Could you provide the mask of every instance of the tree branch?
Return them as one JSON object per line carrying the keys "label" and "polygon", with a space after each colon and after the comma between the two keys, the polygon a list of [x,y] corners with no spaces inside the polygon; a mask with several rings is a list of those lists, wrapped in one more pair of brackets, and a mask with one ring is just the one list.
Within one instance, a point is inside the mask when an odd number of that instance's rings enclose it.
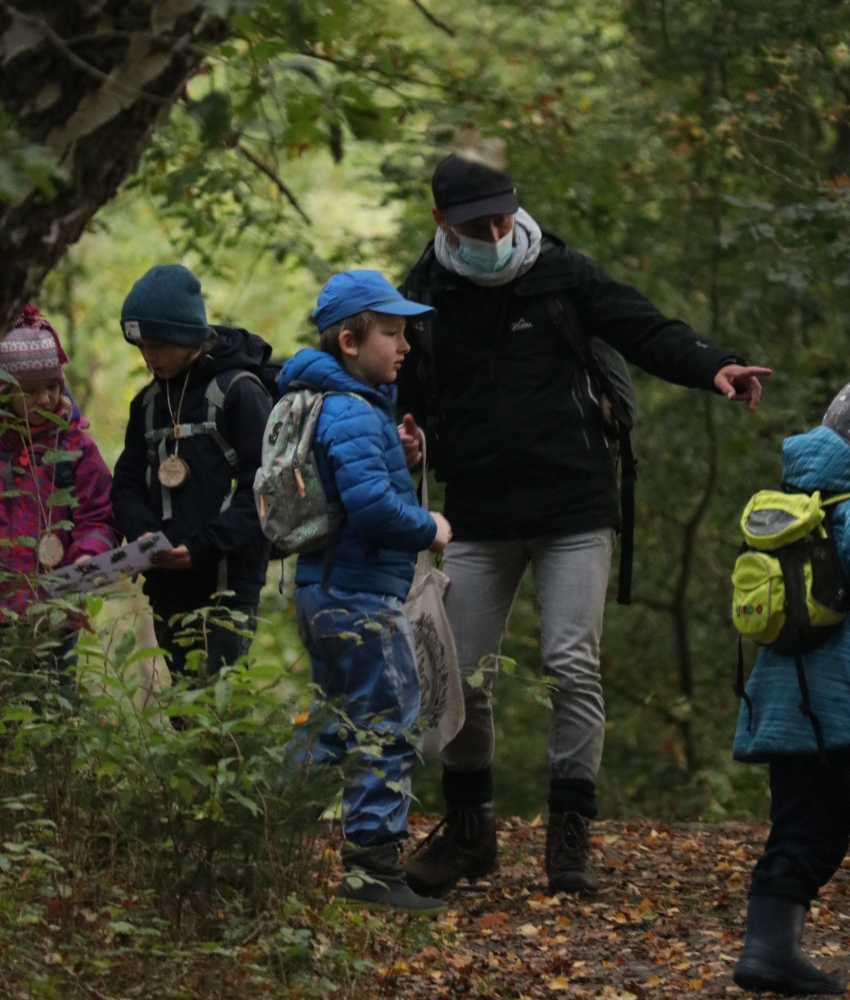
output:
{"label": "tree branch", "polygon": [[5,0],[0,0],[0,6],[11,16],[36,29],[74,66],[100,82],[108,83],[124,91],[144,98],[158,104],[166,103],[164,99],[145,91],[127,88],[118,83],[110,74],[101,70],[76,54],[70,46],[50,25],[40,18],[23,13]]}
{"label": "tree branch", "polygon": [[287,199],[308,225],[312,225],[312,221],[300,204],[292,191],[272,167],[261,160],[240,142],[236,147],[243,156],[274,183],[278,189]]}
{"label": "tree branch", "polygon": [[456,33],[453,29],[430,12],[423,4],[420,0],[411,0],[414,6],[424,15],[427,20],[440,30],[452,37],[456,37]]}

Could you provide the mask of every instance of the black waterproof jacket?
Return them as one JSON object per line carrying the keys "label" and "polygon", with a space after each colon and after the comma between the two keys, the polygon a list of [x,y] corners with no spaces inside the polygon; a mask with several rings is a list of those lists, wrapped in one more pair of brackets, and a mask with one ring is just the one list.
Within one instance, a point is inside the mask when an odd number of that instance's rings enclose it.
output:
{"label": "black waterproof jacket", "polygon": [[[219,336],[211,351],[196,362],[191,369],[180,414],[180,424],[205,422],[209,414],[208,387],[214,378],[224,394],[224,405],[216,417],[223,440],[237,453],[237,467],[229,463],[219,443],[209,434],[188,437],[179,441],[179,456],[188,462],[192,473],[185,485],[170,491],[172,518],[163,521],[163,492],[157,476],[158,456],[151,464],[146,439],[146,397],[152,393],[153,428],[171,427],[165,381],[156,379],[132,400],[124,450],[115,467],[111,499],[119,530],[131,541],[147,532],[163,529],[174,547],[185,543],[192,557],[192,569],[176,571],[152,570],[146,574],[144,589],[156,613],[166,616],[210,604],[210,595],[221,590],[226,570],[226,589],[234,591],[233,604],[256,605],[266,574],[271,546],[261,532],[253,495],[253,481],[261,459],[263,431],[273,403],[267,390],[251,377],[230,381],[239,370],[259,376],[271,353],[271,347],[259,337],[241,329],[214,327]],[[181,373],[170,380],[170,398],[175,417],[185,376]],[[168,455],[174,452],[174,441],[167,441]],[[221,505],[233,493],[226,511]]]}
{"label": "black waterproof jacket", "polygon": [[422,427],[429,427],[437,477],[446,482],[445,512],[457,540],[525,538],[619,526],[619,510],[615,469],[605,438],[597,393],[570,350],[553,301],[568,296],[586,335],[600,337],[650,374],[684,386],[713,391],[713,378],[722,366],[742,359],[694,332],[686,323],[666,318],[636,289],[613,280],[597,263],[569,248],[554,235],[545,232],[541,253],[529,272],[501,287],[484,288],[441,267],[430,244],[401,287],[403,294],[436,307],[434,319],[407,322],[411,348],[398,377],[398,416],[411,412]]}

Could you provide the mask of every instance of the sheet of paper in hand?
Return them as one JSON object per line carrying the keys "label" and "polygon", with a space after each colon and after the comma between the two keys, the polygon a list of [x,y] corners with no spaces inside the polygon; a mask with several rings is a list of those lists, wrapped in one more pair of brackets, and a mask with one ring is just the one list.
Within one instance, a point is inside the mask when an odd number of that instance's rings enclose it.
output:
{"label": "sheet of paper in hand", "polygon": [[152,556],[156,553],[169,550],[173,547],[162,532],[156,532],[144,538],[93,557],[83,562],[64,567],[52,573],[45,579],[44,588],[50,596],[57,596],[72,592],[88,592],[144,571],[150,567]]}

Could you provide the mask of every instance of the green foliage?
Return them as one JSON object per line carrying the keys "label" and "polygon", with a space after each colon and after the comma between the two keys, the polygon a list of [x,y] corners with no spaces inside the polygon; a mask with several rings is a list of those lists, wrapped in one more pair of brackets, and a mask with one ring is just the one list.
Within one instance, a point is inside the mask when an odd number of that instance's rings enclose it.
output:
{"label": "green foliage", "polygon": [[53,156],[42,146],[26,139],[16,130],[8,113],[0,107],[0,202],[18,200],[34,188],[38,188],[48,197],[55,193],[54,179],[65,177],[65,172],[59,168]]}
{"label": "green foliage", "polygon": [[[81,667],[69,672],[61,669],[69,647],[67,606],[49,601],[30,619],[0,631],[0,895],[0,931],[5,945],[0,984],[8,996],[86,996],[92,988],[117,996],[144,980],[148,996],[208,996],[211,961],[220,997],[260,997],[272,992],[303,996],[355,996],[376,968],[368,943],[377,923],[352,913],[328,896],[329,851],[318,835],[320,814],[341,788],[347,768],[309,765],[310,747],[333,708],[317,709],[310,719],[298,712],[299,702],[283,695],[284,669],[244,659],[201,686],[189,677],[142,701],[136,663],[155,651],[135,649],[132,629],[116,644],[110,633],[86,632],[77,646]],[[380,925],[385,947],[404,947],[404,929],[391,944],[392,930]],[[89,615],[102,611],[102,597],[88,603]]]}
{"label": "green foliage", "polygon": [[[751,361],[776,368],[755,416],[636,373],[640,407],[634,445],[640,462],[635,603],[608,607],[602,658],[609,724],[600,788],[605,813],[675,816],[763,814],[767,795],[762,771],[728,763],[737,708],[731,690],[736,642],[727,611],[737,516],[751,492],[779,483],[781,438],[817,424],[828,401],[846,379],[850,147],[848,15],[843,5],[800,2],[658,4],[636,0],[613,6],[599,0],[425,4],[445,31],[405,0],[374,0],[360,4],[269,1],[232,10],[232,37],[215,50],[153,142],[137,176],[52,280],[45,295],[76,338],[70,373],[110,457],[117,455],[128,402],[144,375],[117,331],[115,318],[130,284],[149,265],[178,256],[202,272],[212,316],[261,331],[284,354],[308,334],[304,320],[319,282],[338,266],[377,266],[400,278],[431,235],[430,167],[451,148],[505,162],[517,181],[522,204],[541,222],[675,314]],[[501,811],[535,814],[545,801],[546,712],[507,676],[496,681],[497,781]],[[524,677],[540,674],[536,611],[525,581],[504,650]],[[263,626],[255,648],[280,648],[301,682],[309,669],[298,653],[291,616],[275,605],[275,625]],[[423,804],[436,804],[434,779],[417,779]]]}

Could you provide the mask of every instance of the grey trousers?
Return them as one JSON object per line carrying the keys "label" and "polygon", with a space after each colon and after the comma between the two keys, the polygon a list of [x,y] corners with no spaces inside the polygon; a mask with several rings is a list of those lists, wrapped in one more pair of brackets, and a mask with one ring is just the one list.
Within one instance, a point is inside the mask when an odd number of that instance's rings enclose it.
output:
{"label": "grey trousers", "polygon": [[[548,743],[551,777],[558,779],[583,779],[595,782],[601,759],[605,725],[604,704],[600,674],[600,643],[605,599],[614,540],[613,529],[602,529],[578,534],[509,541],[451,542],[445,550],[443,568],[451,580],[445,599],[446,610],[454,633],[464,685],[466,720],[461,732],[441,751],[442,764],[451,771],[468,772],[481,770],[492,765],[494,739],[491,694],[505,627],[525,568],[531,563],[541,626],[541,647],[544,670],[556,682],[551,692],[553,706]],[[469,686],[465,680],[483,666],[484,682],[478,687]]]}

